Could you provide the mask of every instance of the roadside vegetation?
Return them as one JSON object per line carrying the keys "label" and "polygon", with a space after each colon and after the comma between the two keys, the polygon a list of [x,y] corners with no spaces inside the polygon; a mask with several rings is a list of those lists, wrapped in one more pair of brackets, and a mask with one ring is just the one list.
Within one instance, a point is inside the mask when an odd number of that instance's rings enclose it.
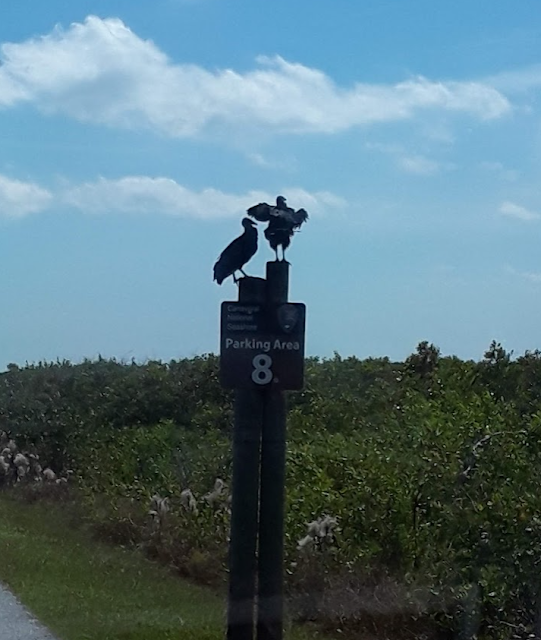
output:
{"label": "roadside vegetation", "polygon": [[[533,351],[516,358],[493,342],[479,362],[441,356],[436,346],[423,342],[405,362],[394,363],[386,359],[308,359],[306,390],[289,395],[286,533],[286,573],[288,613],[293,621],[315,624],[329,633],[359,637],[369,633],[378,638],[470,638],[506,640],[541,632],[541,584],[538,567],[541,557],[541,352]],[[225,594],[231,460],[232,395],[220,388],[215,355],[169,362],[125,363],[101,359],[75,364],[60,362],[19,367],[13,364],[0,378],[0,427],[24,455],[39,456],[41,466],[50,468],[76,498],[79,512],[94,537],[140,551],[177,574]],[[2,477],[7,497],[16,494],[37,509],[60,484]]]}
{"label": "roadside vegetation", "polygon": [[[63,495],[43,492],[40,501],[28,503],[25,492],[18,489],[0,497],[0,546],[1,552],[0,577],[58,637],[67,640],[222,640],[224,625],[224,595],[181,579],[167,568],[149,561],[136,551],[98,542],[86,525],[80,502],[63,489]],[[320,637],[314,632],[309,634],[307,629],[289,630],[286,636],[292,640],[306,640]]]}

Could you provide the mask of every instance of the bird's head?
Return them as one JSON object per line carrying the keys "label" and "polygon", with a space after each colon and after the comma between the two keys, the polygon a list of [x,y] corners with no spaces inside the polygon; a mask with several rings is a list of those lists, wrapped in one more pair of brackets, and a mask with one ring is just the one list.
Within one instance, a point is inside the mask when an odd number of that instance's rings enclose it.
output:
{"label": "bird's head", "polygon": [[283,196],[279,195],[276,199],[276,206],[279,208],[283,208],[287,207],[286,200],[287,199]]}
{"label": "bird's head", "polygon": [[252,220],[248,218],[243,218],[242,222],[242,226],[246,229],[257,227],[256,223]]}

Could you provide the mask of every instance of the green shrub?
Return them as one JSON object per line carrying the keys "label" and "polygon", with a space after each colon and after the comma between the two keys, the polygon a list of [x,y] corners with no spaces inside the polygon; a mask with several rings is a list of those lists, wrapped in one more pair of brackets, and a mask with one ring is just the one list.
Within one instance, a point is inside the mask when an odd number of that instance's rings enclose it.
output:
{"label": "green shrub", "polygon": [[[402,364],[384,359],[331,358],[306,360],[306,390],[289,394],[285,548],[288,591],[301,616],[362,628],[374,623],[374,613],[360,602],[372,588],[384,588],[388,603],[395,602],[396,615],[388,613],[390,627],[408,621],[411,628],[458,633],[475,623],[478,638],[505,639],[511,624],[529,634],[538,617],[541,590],[537,569],[541,556],[541,381],[541,358],[536,350],[514,360],[495,342],[479,363],[443,356],[426,341]],[[230,487],[232,396],[219,387],[215,355],[168,363],[125,364],[106,360],[14,367],[0,376],[0,425],[25,446],[36,446],[57,472],[72,467],[97,534],[120,543],[141,545],[150,555],[199,580],[220,583],[225,575],[229,518],[225,504],[215,510],[201,500],[219,477]],[[338,518],[339,528],[333,542],[297,549],[309,523],[326,514]],[[157,526],[148,513],[153,494],[169,498],[171,508]],[[181,505],[180,491],[189,487],[198,499],[198,513],[188,512]],[[38,496],[40,489],[28,489],[28,498]]]}

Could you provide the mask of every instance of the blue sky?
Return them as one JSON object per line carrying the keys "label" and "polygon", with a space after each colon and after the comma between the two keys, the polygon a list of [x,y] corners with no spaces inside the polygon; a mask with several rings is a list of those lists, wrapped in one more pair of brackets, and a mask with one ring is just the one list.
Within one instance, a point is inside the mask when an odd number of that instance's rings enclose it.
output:
{"label": "blue sky", "polygon": [[[240,221],[246,207],[283,193],[291,206],[307,208],[312,217],[291,245],[291,299],[307,303],[307,353],[405,358],[422,339],[436,343],[443,353],[478,359],[493,338],[518,353],[541,347],[540,171],[541,167],[541,4],[536,0],[458,0],[450,4],[416,0],[366,3],[337,0],[248,2],[238,0],[60,1],[19,0],[0,9],[0,300],[0,370],[8,363],[103,356],[167,359],[217,351],[219,302],[237,297],[233,282],[212,283],[212,265],[225,245],[241,232]],[[273,254],[261,237],[260,251],[246,270],[259,276]]]}

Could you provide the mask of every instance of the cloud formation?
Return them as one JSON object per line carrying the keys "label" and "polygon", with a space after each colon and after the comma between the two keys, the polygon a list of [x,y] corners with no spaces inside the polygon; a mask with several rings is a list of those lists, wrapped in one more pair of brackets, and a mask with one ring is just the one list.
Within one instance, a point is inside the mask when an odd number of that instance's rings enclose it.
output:
{"label": "cloud formation", "polygon": [[529,66],[509,71],[502,72],[487,78],[486,82],[499,90],[511,93],[521,93],[541,88],[541,64],[534,64]]}
{"label": "cloud formation", "polygon": [[20,217],[46,209],[51,204],[53,197],[50,192],[34,183],[12,179],[0,174],[0,216],[11,217]]}
{"label": "cloud formation", "polygon": [[500,213],[509,217],[515,218],[523,221],[528,222],[537,220],[541,219],[541,215],[538,213],[521,206],[509,201],[504,201],[501,205],[499,209]]}
{"label": "cloud formation", "polygon": [[[128,176],[117,179],[100,178],[96,181],[62,187],[56,191],[50,191],[34,183],[11,179],[0,174],[0,216],[19,217],[45,210],[53,206],[74,209],[91,214],[103,214],[112,213],[169,215],[202,219],[212,219],[237,216],[256,203],[263,201],[272,202],[276,196],[263,191],[252,190],[243,194],[231,194],[212,188],[195,191],[181,185],[174,180],[166,177]],[[299,187],[284,188],[282,192],[296,208],[304,207],[313,215],[323,215],[328,211],[345,207],[346,203],[341,197],[326,191],[309,192]]]}
{"label": "cloud formation", "polygon": [[415,155],[400,157],[398,160],[399,166],[405,171],[412,174],[425,176],[437,174],[440,169],[440,165],[438,162],[417,154]]}
{"label": "cloud formation", "polygon": [[417,153],[409,153],[403,146],[396,144],[375,143],[371,142],[364,145],[367,149],[379,152],[390,157],[400,171],[419,176],[431,176],[436,174],[443,170],[450,170],[455,167],[450,163],[443,163],[432,159]]}
{"label": "cloud formation", "polygon": [[483,161],[478,164],[479,168],[486,172],[488,172],[498,176],[498,177],[507,181],[512,182],[517,180],[519,176],[519,172],[515,169],[510,169],[505,166],[500,162],[496,161]]}
{"label": "cloud formation", "polygon": [[521,271],[514,268],[510,266],[506,266],[507,272],[526,280],[534,284],[541,284],[541,273],[539,272]]}
{"label": "cloud formation", "polygon": [[541,284],[541,273],[537,272],[521,272],[520,275],[531,282],[535,283],[536,284]]}
{"label": "cloud formation", "polygon": [[[231,194],[212,188],[196,191],[186,188],[170,178],[141,176],[128,176],[114,180],[101,178],[94,182],[90,182],[70,188],[62,194],[62,201],[66,204],[88,213],[156,213],[205,219],[237,216],[251,206],[262,201],[274,201],[275,196],[263,191],[250,191],[244,194]],[[323,191],[311,193],[299,188],[289,188],[282,191],[296,208],[304,207],[311,213],[322,214],[328,209],[345,206],[343,199],[331,193]]]}
{"label": "cloud formation", "polygon": [[341,87],[321,71],[278,57],[260,57],[254,70],[242,73],[227,69],[211,72],[197,65],[173,63],[153,42],[139,38],[119,19],[90,16],[82,23],[75,23],[65,30],[58,27],[50,34],[18,43],[4,43],[1,48],[0,85],[0,107],[13,107],[22,102],[32,103],[44,112],[60,112],[81,121],[126,128],[145,127],[172,137],[194,136],[214,126],[228,127],[255,126],[278,132],[301,133],[335,133],[357,126],[408,119],[423,111],[431,109],[463,113],[482,120],[501,117],[510,110],[510,104],[504,95],[489,85],[479,82],[436,82],[419,77],[392,85],[359,83],[349,87]]}

